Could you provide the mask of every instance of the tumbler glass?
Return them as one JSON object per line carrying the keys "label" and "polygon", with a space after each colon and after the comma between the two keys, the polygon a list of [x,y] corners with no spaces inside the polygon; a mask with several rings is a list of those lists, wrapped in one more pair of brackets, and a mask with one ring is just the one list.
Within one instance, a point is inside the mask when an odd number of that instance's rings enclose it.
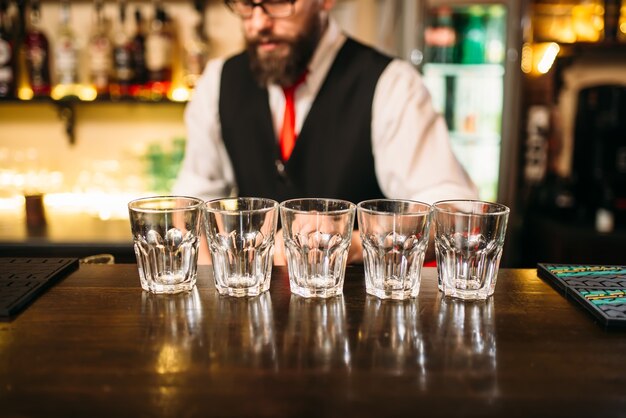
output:
{"label": "tumbler glass", "polygon": [[431,213],[431,205],[421,202],[406,200],[377,199],[360,202],[357,206],[358,225],[363,246],[364,266],[367,293],[383,299],[396,299],[401,300],[417,296],[419,292],[421,272],[428,245]]}
{"label": "tumbler glass", "polygon": [[181,196],[157,196],[133,200],[128,204],[131,226],[141,285],[144,290],[155,293],[175,293],[192,290],[196,282],[198,249],[201,235],[201,225],[204,203],[201,199]]}
{"label": "tumbler glass", "polygon": [[468,300],[483,300],[494,293],[496,284],[500,260],[504,243],[509,212],[509,208],[501,204],[471,200],[451,200],[434,203],[435,247],[437,263],[439,286],[445,295]]}
{"label": "tumbler glass", "polygon": [[206,218],[205,226],[208,245],[212,261],[212,265],[216,288],[220,294],[232,296],[256,296],[269,289],[272,269],[274,244],[279,208],[278,202],[270,199],[241,197],[212,200],[206,203]]}
{"label": "tumbler glass", "polygon": [[288,267],[291,292],[304,297],[330,297],[342,294],[346,266],[354,223],[355,205],[349,201],[315,198],[289,200],[281,203],[281,216]]}

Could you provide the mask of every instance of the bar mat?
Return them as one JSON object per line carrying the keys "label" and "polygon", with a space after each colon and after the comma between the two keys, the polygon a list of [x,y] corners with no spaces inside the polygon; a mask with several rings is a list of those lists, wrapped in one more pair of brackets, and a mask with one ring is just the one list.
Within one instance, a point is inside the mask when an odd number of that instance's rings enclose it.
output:
{"label": "bar mat", "polygon": [[626,328],[626,266],[585,265],[549,264],[538,263],[537,268],[538,276],[547,281],[554,287],[568,298],[576,302],[595,317],[597,321],[607,328]]}
{"label": "bar mat", "polygon": [[31,303],[41,294],[60,279],[78,268],[79,262],[77,258],[0,258],[0,317],[14,315]]}

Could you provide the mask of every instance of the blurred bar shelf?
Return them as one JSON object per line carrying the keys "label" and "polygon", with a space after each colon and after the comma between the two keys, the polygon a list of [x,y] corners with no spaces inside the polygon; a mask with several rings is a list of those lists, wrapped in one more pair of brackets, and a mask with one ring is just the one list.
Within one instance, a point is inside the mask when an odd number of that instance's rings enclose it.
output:
{"label": "blurred bar shelf", "polygon": [[131,197],[123,194],[118,195],[72,194],[65,193],[42,196],[44,220],[38,219],[36,225],[29,221],[24,198],[0,198],[0,254],[4,257],[36,256],[41,257],[82,257],[103,253],[113,254],[117,262],[134,262],[134,256],[131,231],[124,204]]}
{"label": "blurred bar shelf", "polygon": [[502,77],[505,73],[505,69],[503,65],[497,64],[456,64],[428,63],[423,65],[423,72],[431,75],[444,76],[464,76],[493,77]]}
{"label": "blurred bar shelf", "polygon": [[84,100],[75,96],[56,100],[51,97],[34,97],[31,99],[9,98],[0,98],[0,105],[26,106],[33,105],[51,105],[56,107],[59,115],[59,119],[63,122],[66,135],[69,143],[73,146],[76,142],[75,128],[76,122],[76,106],[108,105],[112,106],[119,105],[128,105],[139,106],[143,105],[154,106],[163,106],[168,105],[179,106],[183,106],[187,103],[187,99],[183,100],[174,100],[164,96],[157,99],[142,98],[124,97],[117,98],[105,97],[96,98],[93,100]]}

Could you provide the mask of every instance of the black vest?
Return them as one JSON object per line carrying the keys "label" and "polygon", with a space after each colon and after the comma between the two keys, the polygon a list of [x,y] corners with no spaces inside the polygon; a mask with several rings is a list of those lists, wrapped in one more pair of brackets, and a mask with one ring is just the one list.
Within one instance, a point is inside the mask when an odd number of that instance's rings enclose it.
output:
{"label": "black vest", "polygon": [[300,197],[319,197],[345,199],[357,203],[362,200],[383,197],[376,178],[371,140],[372,103],[377,81],[391,59],[349,38],[340,50],[307,115],[290,158],[284,165],[280,161],[278,144],[269,106],[267,90],[258,86],[251,73],[248,56],[245,52],[228,59],[223,66],[219,99],[219,110],[223,140],[232,163],[238,188],[238,195],[271,198],[279,201]]}

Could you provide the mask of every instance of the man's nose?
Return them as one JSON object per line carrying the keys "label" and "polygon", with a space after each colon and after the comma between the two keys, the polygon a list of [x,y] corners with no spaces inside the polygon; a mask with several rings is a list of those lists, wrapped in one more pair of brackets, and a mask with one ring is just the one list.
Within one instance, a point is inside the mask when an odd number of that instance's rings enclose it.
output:
{"label": "man's nose", "polygon": [[262,32],[272,27],[273,23],[273,19],[268,15],[262,7],[254,7],[252,14],[250,18],[250,23],[253,29],[257,32]]}

